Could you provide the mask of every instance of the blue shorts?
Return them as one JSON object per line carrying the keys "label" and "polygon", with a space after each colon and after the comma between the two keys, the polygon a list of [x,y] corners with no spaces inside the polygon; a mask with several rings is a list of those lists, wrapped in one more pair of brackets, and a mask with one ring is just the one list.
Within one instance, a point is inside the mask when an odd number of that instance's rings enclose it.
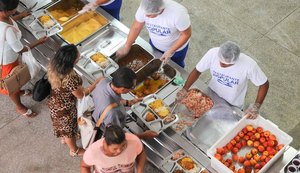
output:
{"label": "blue shorts", "polygon": [[115,1],[108,5],[104,6],[99,6],[103,9],[108,13],[118,20],[120,20],[120,11],[122,3],[122,0],[115,0]]}
{"label": "blue shorts", "polygon": [[[181,50],[176,52],[175,53],[171,58],[171,60],[175,62],[177,64],[183,68],[185,67],[184,59],[185,59],[189,45],[190,44],[187,44],[184,49]],[[156,50],[162,53],[163,55],[164,51],[162,51],[156,48],[153,44],[150,38],[149,42],[152,47]]]}

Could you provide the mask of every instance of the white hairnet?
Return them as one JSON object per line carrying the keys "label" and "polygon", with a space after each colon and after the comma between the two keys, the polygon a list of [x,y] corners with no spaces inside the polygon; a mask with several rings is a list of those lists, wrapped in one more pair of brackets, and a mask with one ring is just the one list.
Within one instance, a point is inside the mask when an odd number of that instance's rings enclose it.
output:
{"label": "white hairnet", "polygon": [[219,57],[221,62],[225,64],[234,64],[238,58],[240,54],[240,50],[239,46],[235,43],[230,41],[228,41],[224,43],[220,46],[219,53]]}
{"label": "white hairnet", "polygon": [[140,6],[145,12],[147,14],[159,14],[165,6],[164,5],[164,1],[162,0],[142,0]]}

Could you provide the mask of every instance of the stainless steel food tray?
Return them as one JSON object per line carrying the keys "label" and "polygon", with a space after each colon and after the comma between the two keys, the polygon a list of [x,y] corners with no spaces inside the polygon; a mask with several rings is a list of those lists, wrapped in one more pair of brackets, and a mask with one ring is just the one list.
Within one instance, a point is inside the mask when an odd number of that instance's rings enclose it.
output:
{"label": "stainless steel food tray", "polygon": [[[147,78],[149,77],[152,78],[151,75],[156,72],[157,72],[160,66],[161,62],[159,59],[154,59],[151,61],[136,73],[137,77],[137,87],[133,90],[135,90],[143,85],[143,81]],[[174,69],[174,68],[167,64],[162,68],[164,69],[164,73],[161,74],[169,81],[167,82],[153,93],[149,93],[152,94],[157,94],[162,90],[169,84],[170,84],[175,77],[177,74],[178,76],[178,71]],[[135,93],[134,95],[134,91],[130,92],[134,97],[138,97]],[[175,87],[174,89],[176,89]]]}
{"label": "stainless steel food tray", "polygon": [[[144,98],[143,101],[134,105],[132,105],[131,109],[142,121],[149,129],[154,131],[158,133],[162,132],[165,129],[171,126],[178,121],[178,115],[174,114],[170,116],[174,116],[174,120],[168,123],[165,123],[167,117],[163,118],[160,117],[154,110],[149,107],[149,104],[156,100],[157,99],[156,95],[149,95],[149,96]],[[155,118],[155,120],[150,121],[146,121],[146,116],[148,112],[150,112],[154,114]],[[163,104],[167,107],[168,107],[165,103]]]}
{"label": "stainless steel food tray", "polygon": [[[83,42],[88,39],[93,35],[104,28],[111,23],[110,22],[110,21],[101,14],[96,11],[89,11],[87,12],[82,14],[78,14],[74,17],[68,21],[63,24],[63,31],[59,33],[58,32],[58,36],[62,38],[66,43],[71,44],[79,45]],[[78,26],[79,26],[85,21],[92,19],[92,18],[99,22],[101,25],[99,28],[87,35],[77,41],[69,40],[66,39],[64,35],[65,34],[73,31],[71,30]],[[73,39],[73,36],[72,37]]]}
{"label": "stainless steel food tray", "polygon": [[154,55],[153,55],[146,50],[141,46],[137,44],[133,44],[135,45],[132,45],[130,50],[128,54],[127,55],[123,57],[118,59],[115,57],[112,58],[118,63],[120,67],[127,67],[131,69],[135,72],[137,72],[150,62],[153,58],[154,60]]}
{"label": "stainless steel food tray", "polygon": [[[192,157],[187,154],[184,150],[180,149],[174,152],[163,160],[161,167],[162,170],[163,168],[163,171],[172,173],[173,171],[177,170],[181,170],[186,173],[201,173],[205,171],[206,169]],[[187,170],[182,167],[178,162],[180,160],[186,157],[187,157],[188,157],[192,159],[195,164],[193,165],[196,167],[191,170]],[[177,152],[182,152],[183,154],[182,156],[174,160],[172,158]]]}
{"label": "stainless steel food tray", "polygon": [[109,76],[111,74],[119,68],[118,64],[117,64],[110,58],[105,56],[109,62],[109,64],[104,68],[99,65],[91,59],[91,56],[98,52],[102,53],[97,49],[90,49],[88,50],[87,50],[81,54],[82,57],[86,59],[89,59],[89,62],[104,73],[105,76]]}
{"label": "stainless steel food tray", "polygon": [[57,2],[61,0],[20,0],[21,4],[27,8],[27,9],[31,7],[37,2],[37,5],[32,9],[30,10],[32,11],[36,11],[44,7],[48,6]]}
{"label": "stainless steel food tray", "polygon": [[[78,15],[78,12],[83,8],[85,4],[80,0],[60,0],[57,2],[52,4],[47,7],[47,9],[60,24],[62,24],[62,25]],[[66,17],[69,18],[65,21],[60,20],[58,19],[62,17]]]}
{"label": "stainless steel food tray", "polygon": [[[29,31],[38,39],[43,37],[46,36],[48,37],[60,32],[63,30],[62,26],[57,22],[55,18],[46,10],[45,9],[41,9],[32,13],[33,14],[22,19],[22,22]],[[51,19],[54,23],[52,26],[48,27],[45,26],[40,22],[39,17],[44,16],[42,15],[46,15],[50,17],[50,21]]]}

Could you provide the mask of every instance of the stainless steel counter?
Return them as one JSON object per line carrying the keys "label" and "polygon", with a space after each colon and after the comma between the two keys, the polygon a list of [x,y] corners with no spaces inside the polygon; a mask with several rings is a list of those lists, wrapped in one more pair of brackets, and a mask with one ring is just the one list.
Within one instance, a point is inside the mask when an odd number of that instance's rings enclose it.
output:
{"label": "stainless steel counter", "polygon": [[[148,157],[148,160],[161,169],[164,159],[174,152],[179,149],[184,149],[188,154],[194,158],[203,166],[213,173],[215,172],[210,165],[210,158],[206,155],[206,151],[223,135],[231,129],[239,120],[244,113],[237,108],[232,107],[225,101],[219,97],[207,87],[208,86],[199,79],[193,86],[198,88],[214,100],[214,107],[201,118],[195,121],[194,125],[181,134],[176,133],[173,129],[169,128],[162,132],[157,138],[150,140],[143,140]],[[89,49],[94,45],[98,43],[100,38],[102,39],[103,43],[111,42],[116,43],[109,49],[112,53],[121,47],[125,43],[129,28],[127,27],[100,8],[96,9],[111,22],[109,26],[102,29],[78,46],[79,50],[82,52]],[[37,47],[32,50],[33,54],[45,69],[49,61],[55,54],[59,47],[65,44],[67,44],[59,37],[55,35],[48,39],[46,43]],[[76,65],[75,69],[79,74],[90,82],[94,81],[95,79],[103,74],[98,72],[92,67],[87,67],[85,60],[83,59]],[[270,172],[277,172],[298,152],[291,147],[289,147],[282,157],[276,162],[270,170]],[[165,89],[158,95],[169,105],[173,104],[176,94],[181,88],[175,85]],[[138,123],[138,119],[129,109],[128,113],[133,117],[134,121],[129,122],[127,125],[128,130],[135,133],[143,131],[145,127]],[[161,53],[154,51],[150,45],[146,41],[139,37],[138,36],[136,43],[140,45],[155,56],[156,58],[160,57]],[[32,42],[36,40],[30,32],[21,24],[20,30],[22,30],[24,42]],[[183,79],[187,79],[188,72],[183,69],[173,62],[168,63],[177,70]],[[127,99],[133,99],[133,95],[127,94],[122,96]],[[19,7],[19,11],[22,11],[23,7]],[[85,69],[91,69],[89,71]]]}

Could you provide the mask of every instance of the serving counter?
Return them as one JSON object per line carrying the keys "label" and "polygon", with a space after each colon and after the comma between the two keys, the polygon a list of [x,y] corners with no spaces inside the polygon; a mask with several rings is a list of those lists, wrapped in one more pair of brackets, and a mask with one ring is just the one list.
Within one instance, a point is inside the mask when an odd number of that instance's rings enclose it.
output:
{"label": "serving counter", "polygon": [[[211,166],[210,159],[207,155],[207,150],[219,139],[236,125],[243,115],[243,112],[238,108],[230,106],[226,101],[219,97],[212,91],[201,80],[197,80],[193,87],[195,87],[199,89],[213,100],[214,106],[200,118],[192,121],[190,126],[179,132],[177,132],[174,128],[170,127],[161,132],[157,138],[141,140],[144,144],[149,161],[164,172],[171,172],[172,168],[166,166],[166,159],[175,152],[181,149],[188,155],[195,159],[199,166],[204,167],[210,172],[217,172]],[[96,10],[103,15],[110,23],[98,31],[90,37],[86,39],[77,46],[79,50],[82,54],[97,47],[105,55],[113,59],[116,51],[124,45],[129,30],[130,29],[115,19],[100,8]],[[48,63],[60,46],[67,44],[59,35],[53,35],[43,44],[31,50],[33,54],[45,70]],[[88,58],[82,58],[74,68],[82,77],[87,79],[89,82],[93,82],[97,77],[104,75],[108,76],[118,67],[112,68],[106,71],[101,70],[92,64]],[[166,104],[170,106],[174,104],[176,94],[182,87],[170,82],[166,87],[162,88],[160,92],[156,93],[157,97],[162,98]],[[292,147],[288,147],[282,157],[272,166],[268,172],[278,172],[298,152]],[[139,117],[129,109],[128,113],[130,117],[126,127],[130,131],[134,133],[138,133],[143,131],[147,128],[139,121]],[[161,54],[153,49],[146,41],[138,37],[135,43],[142,47],[155,57],[159,58]],[[23,43],[29,43],[37,40],[27,28],[20,22],[19,22],[23,37]],[[178,75],[180,75],[183,79],[187,79],[189,73],[174,63],[169,61],[169,65],[175,69]],[[132,99],[135,97],[131,94],[121,95],[126,99]],[[18,11],[22,11],[26,8],[19,4]],[[176,108],[175,112],[181,110]]]}

